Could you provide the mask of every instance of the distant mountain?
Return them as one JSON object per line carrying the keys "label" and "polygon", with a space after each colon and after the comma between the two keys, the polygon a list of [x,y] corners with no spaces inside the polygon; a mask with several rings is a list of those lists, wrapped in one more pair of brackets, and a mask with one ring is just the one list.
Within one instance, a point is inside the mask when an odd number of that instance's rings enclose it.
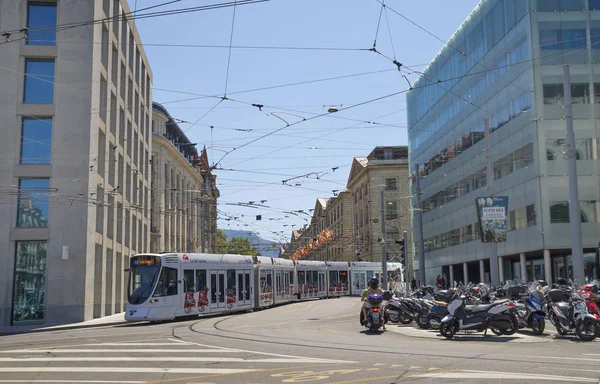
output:
{"label": "distant mountain", "polygon": [[279,255],[280,247],[279,243],[272,241],[264,239],[253,232],[249,231],[233,230],[227,229],[223,229],[223,231],[227,236],[227,240],[229,241],[233,238],[242,238],[247,239],[252,247],[256,249],[260,252],[262,256],[277,258]]}

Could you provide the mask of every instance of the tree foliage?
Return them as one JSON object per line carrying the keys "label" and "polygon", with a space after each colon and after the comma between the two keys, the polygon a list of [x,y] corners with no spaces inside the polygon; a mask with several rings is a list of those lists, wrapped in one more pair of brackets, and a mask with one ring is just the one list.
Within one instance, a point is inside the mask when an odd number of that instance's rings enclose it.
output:
{"label": "tree foliage", "polygon": [[252,247],[248,239],[236,237],[233,238],[229,241],[227,241],[227,237],[225,233],[221,230],[217,229],[216,237],[217,253],[222,254],[234,254],[243,255],[258,256],[262,255],[254,247]]}

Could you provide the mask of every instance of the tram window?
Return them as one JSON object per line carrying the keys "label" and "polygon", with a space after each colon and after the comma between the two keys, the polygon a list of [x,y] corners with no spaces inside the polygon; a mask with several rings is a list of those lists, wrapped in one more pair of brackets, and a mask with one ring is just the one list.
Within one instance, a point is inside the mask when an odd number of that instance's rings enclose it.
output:
{"label": "tram window", "polygon": [[195,292],[194,289],[194,271],[192,270],[184,270],[184,276],[183,280],[184,284],[184,292]]}
{"label": "tram window", "polygon": [[157,284],[153,297],[157,297],[170,296],[177,295],[177,269],[167,267],[163,267],[161,273],[160,278]]}
{"label": "tram window", "polygon": [[318,271],[312,271],[313,277],[313,283],[315,288],[318,288],[318,284],[319,280],[318,275]]}
{"label": "tram window", "polygon": [[230,297],[235,298],[236,292],[236,271],[234,270],[227,270],[227,296]]}
{"label": "tram window", "polygon": [[208,289],[207,282],[207,275],[206,270],[197,270],[195,271],[196,275],[196,292],[205,291]]}
{"label": "tram window", "polygon": [[373,279],[374,272],[372,271],[367,271],[366,278],[367,276],[367,281],[369,281],[372,277]]}
{"label": "tram window", "polygon": [[340,282],[342,285],[346,284],[347,286],[348,280],[348,273],[345,271],[343,271],[339,273],[339,278]]}
{"label": "tram window", "polygon": [[289,272],[290,280],[290,284],[294,284],[294,274],[293,272]]}
{"label": "tram window", "polygon": [[299,285],[303,285],[306,284],[305,273],[304,271],[299,271],[298,274],[298,283]]}
{"label": "tram window", "polygon": [[266,289],[266,293],[271,293],[272,291],[272,274],[269,273],[267,276],[266,282],[267,284]]}
{"label": "tram window", "polygon": [[238,300],[242,301],[243,300],[244,300],[243,292],[244,288],[243,279],[243,275],[241,272],[238,276],[238,288],[239,286],[238,295]]}
{"label": "tram window", "polygon": [[329,271],[329,278],[330,286],[336,286],[336,285],[338,282],[338,272],[336,271]]}

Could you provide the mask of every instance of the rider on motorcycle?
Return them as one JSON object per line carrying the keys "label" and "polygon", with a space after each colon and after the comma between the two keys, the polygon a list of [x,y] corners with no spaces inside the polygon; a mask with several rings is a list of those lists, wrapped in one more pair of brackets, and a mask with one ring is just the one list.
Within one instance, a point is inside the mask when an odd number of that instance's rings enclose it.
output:
{"label": "rider on motorcycle", "polygon": [[[370,295],[375,293],[381,295],[383,294],[383,290],[379,286],[379,282],[377,278],[372,278],[367,282],[368,287],[363,292],[361,298],[361,302],[363,302],[362,312],[364,321],[367,322],[368,317],[367,310],[370,305],[367,301],[367,299]],[[385,331],[385,320],[383,323],[383,328]]]}

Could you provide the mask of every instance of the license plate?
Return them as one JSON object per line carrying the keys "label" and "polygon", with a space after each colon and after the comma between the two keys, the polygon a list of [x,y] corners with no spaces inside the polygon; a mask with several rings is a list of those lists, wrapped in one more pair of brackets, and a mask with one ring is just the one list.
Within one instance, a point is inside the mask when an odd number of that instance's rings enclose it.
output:
{"label": "license plate", "polygon": [[379,314],[377,313],[375,313],[372,315],[373,321],[376,324],[380,323],[379,322]]}

